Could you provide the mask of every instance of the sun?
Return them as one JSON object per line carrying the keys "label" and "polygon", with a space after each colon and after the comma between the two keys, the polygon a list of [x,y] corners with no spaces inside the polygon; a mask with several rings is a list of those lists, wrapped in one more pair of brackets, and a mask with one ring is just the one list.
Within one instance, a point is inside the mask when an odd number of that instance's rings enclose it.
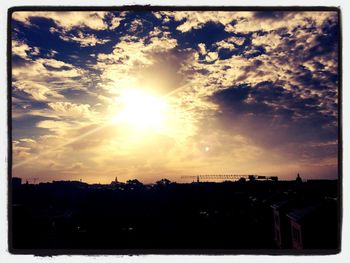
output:
{"label": "sun", "polygon": [[135,128],[140,129],[153,129],[158,130],[162,129],[166,115],[166,113],[168,106],[166,102],[163,98],[155,96],[140,89],[125,89],[121,91],[119,96],[114,99],[118,109],[115,116],[113,117],[112,122],[125,123]]}

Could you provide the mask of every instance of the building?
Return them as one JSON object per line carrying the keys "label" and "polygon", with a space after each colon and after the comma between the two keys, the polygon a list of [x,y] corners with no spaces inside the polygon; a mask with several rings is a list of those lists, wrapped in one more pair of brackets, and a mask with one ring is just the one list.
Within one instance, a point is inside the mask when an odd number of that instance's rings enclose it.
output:
{"label": "building", "polygon": [[337,248],[337,231],[338,222],[337,201],[336,199],[325,199],[320,201],[311,203],[305,200],[301,202],[292,199],[290,200],[280,202],[272,205],[274,222],[274,231],[275,241],[278,248],[287,249],[291,248],[296,249],[332,249]]}
{"label": "building", "polygon": [[295,182],[299,184],[302,183],[302,180],[299,173],[298,173],[295,181],[297,181]]}
{"label": "building", "polygon": [[335,200],[327,200],[323,203],[321,203],[311,206],[305,207],[300,209],[296,209],[287,214],[287,216],[290,220],[292,248],[299,249],[309,249],[332,248],[336,248],[337,242],[337,205]]}
{"label": "building", "polygon": [[12,186],[13,188],[21,186],[22,182],[22,179],[17,177],[12,177]]}
{"label": "building", "polygon": [[292,247],[296,249],[302,249],[306,247],[307,247],[308,240],[313,239],[310,232],[315,232],[310,230],[313,228],[311,222],[318,219],[316,218],[311,218],[315,216],[314,215],[315,210],[317,210],[318,206],[311,206],[306,208],[298,209],[294,210],[286,216],[290,219],[291,233]]}
{"label": "building", "polygon": [[270,206],[273,210],[274,225],[274,229],[275,241],[278,248],[290,248],[291,246],[291,242],[290,221],[288,217],[287,218],[287,213],[291,210],[294,204],[291,200],[285,200],[272,205]]}

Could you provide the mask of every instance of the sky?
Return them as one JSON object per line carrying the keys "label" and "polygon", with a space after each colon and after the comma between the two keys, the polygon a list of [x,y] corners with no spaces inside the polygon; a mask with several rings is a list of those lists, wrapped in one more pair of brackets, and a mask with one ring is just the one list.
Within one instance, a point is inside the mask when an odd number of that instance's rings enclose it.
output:
{"label": "sky", "polygon": [[55,180],[80,180],[91,183],[110,183],[116,176],[120,182],[135,178],[147,184],[165,178],[179,182],[182,176],[202,174],[253,174],[277,176],[281,179],[294,179],[299,172],[304,179],[321,178],[334,179],[338,177],[338,26],[338,13],[331,11],[274,11],[240,12],[227,11],[125,11],[102,12],[80,11],[62,12],[17,11],[12,14],[12,140],[13,160],[12,175],[30,181],[43,182]]}

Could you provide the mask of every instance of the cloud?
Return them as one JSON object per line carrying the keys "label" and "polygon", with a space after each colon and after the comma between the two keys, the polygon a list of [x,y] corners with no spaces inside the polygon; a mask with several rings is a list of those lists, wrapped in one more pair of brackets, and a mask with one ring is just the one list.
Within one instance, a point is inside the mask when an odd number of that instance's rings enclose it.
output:
{"label": "cloud", "polygon": [[91,12],[87,11],[75,12],[74,11],[70,12],[61,11],[53,12],[39,12],[41,11],[33,12],[21,11],[17,11],[12,14],[13,19],[24,23],[27,25],[31,25],[31,18],[37,17],[49,19],[53,20],[56,24],[66,30],[70,30],[75,27],[86,27],[95,30],[103,30],[108,28],[108,26],[105,22],[104,19],[108,12]]}
{"label": "cloud", "polygon": [[31,58],[26,51],[33,49],[26,44],[22,43],[19,47],[17,44],[17,50],[13,53],[19,56],[17,58],[13,57],[12,75],[13,81],[12,83],[13,87],[13,95],[19,98],[24,96],[23,92],[36,101],[47,101],[61,99],[65,97],[59,92],[64,89],[64,84],[77,85],[74,78],[83,76],[84,72],[83,70],[75,67],[71,64],[52,58]]}
{"label": "cloud", "polygon": [[110,25],[109,29],[113,30],[119,27],[120,23],[124,18],[122,17],[113,17],[111,21],[111,25]]}
{"label": "cloud", "polygon": [[40,53],[40,51],[38,47],[30,47],[25,43],[14,39],[13,41],[12,39],[12,55],[14,56],[18,56],[23,59],[27,60],[28,58],[28,54],[35,55],[39,55]]}
{"label": "cloud", "polygon": [[30,150],[31,152],[31,147],[25,146],[24,147],[20,141],[13,140],[12,145],[13,156],[15,156],[16,161],[22,160],[31,156]]}
{"label": "cloud", "polygon": [[46,53],[47,57],[52,58],[54,57],[59,53],[55,50],[48,50],[47,55]]}
{"label": "cloud", "polygon": [[[323,114],[318,111],[319,101],[299,98],[294,94],[284,88],[265,82],[252,87],[248,86],[239,86],[226,89],[214,93],[212,100],[220,106],[216,120],[219,120],[221,127],[229,131],[247,136],[263,148],[277,149],[282,152],[286,152],[284,147],[288,146],[290,153],[294,153],[293,158],[300,157],[300,148],[296,147],[299,143],[305,147],[310,144],[314,145],[324,142],[333,142],[337,140],[337,126],[334,124],[335,118],[328,114]],[[319,152],[313,147],[307,150],[313,158]]]}
{"label": "cloud", "polygon": [[50,29],[51,34],[52,33],[58,33],[60,39],[61,39],[68,42],[74,42],[79,43],[81,47],[84,47],[95,46],[98,44],[103,44],[107,43],[112,40],[108,39],[105,39],[97,38],[96,35],[82,32],[83,31],[76,30],[74,33],[71,31],[60,30],[52,27]]}
{"label": "cloud", "polygon": [[243,33],[261,31],[274,32],[272,31],[277,30],[283,28],[287,30],[287,31],[292,30],[297,27],[301,28],[306,27],[313,25],[317,28],[322,24],[324,20],[330,17],[334,17],[338,16],[336,12],[293,12],[285,12],[281,11],[277,12],[259,12],[237,12],[236,22],[234,25],[230,24],[226,26],[225,30],[229,32],[238,32]]}
{"label": "cloud", "polygon": [[93,119],[95,113],[91,110],[91,106],[87,104],[76,104],[69,102],[51,102],[47,104],[49,108],[54,111],[54,115],[60,117],[62,117],[72,119],[76,119],[80,120],[83,118],[89,119]]}
{"label": "cloud", "polygon": [[33,81],[16,81],[12,84],[16,87],[15,88],[26,93],[32,97],[32,99],[39,101],[47,101],[50,99],[59,99],[64,97],[55,91],[48,88],[48,87]]}
{"label": "cloud", "polygon": [[12,40],[12,54],[15,55],[16,55],[24,59],[28,58],[27,57],[27,51],[31,50],[30,49],[30,48],[27,44],[23,43],[20,42],[16,40]]}
{"label": "cloud", "polygon": [[[174,51],[177,46],[177,40],[172,38],[169,34],[163,33],[159,37],[159,33],[155,30],[150,32],[147,36],[136,41],[131,37],[126,36],[121,38],[119,42],[113,47],[113,51],[108,54],[101,53],[97,55],[97,62],[96,67],[101,73],[101,78],[104,82],[100,84],[101,88],[107,90],[112,93],[117,94],[119,88],[130,87],[135,87],[153,85],[151,88],[158,89],[165,85],[164,89],[168,89],[165,83],[156,83],[165,80],[172,89],[176,81],[175,78],[178,77],[177,71],[180,65],[186,58],[186,52],[178,52]],[[163,76],[162,79],[156,76],[161,72]]]}
{"label": "cloud", "polygon": [[[110,181],[115,173],[122,174],[125,179],[144,174],[141,179],[150,180],[165,173],[173,176],[192,173],[251,172],[288,176],[301,170],[325,177],[336,174],[337,163],[338,129],[338,20],[335,12],[161,12],[127,13],[81,12],[69,19],[74,13],[65,13],[60,17],[55,13],[16,13],[13,18],[26,24],[14,23],[17,30],[23,30],[22,34],[16,33],[13,42],[13,105],[16,127],[16,158],[22,160],[33,155],[33,151],[48,152],[46,157],[35,162],[41,171],[27,164],[20,172],[48,174],[52,177],[75,178],[79,169],[92,181]],[[123,87],[145,89],[162,96],[171,93],[166,99],[170,106],[165,131],[139,133],[129,127],[116,124],[100,126],[116,113],[114,99]],[[51,28],[52,43],[42,43],[31,38],[29,33]],[[60,148],[54,148],[75,138],[81,138]],[[37,17],[52,19],[50,24]],[[35,140],[31,145],[29,139]]]}
{"label": "cloud", "polygon": [[40,81],[40,79],[52,79],[50,80],[61,78],[72,78],[80,76],[82,72],[82,70],[75,67],[70,64],[58,60],[52,59],[38,58],[40,59],[29,60],[24,63],[14,63],[12,70],[12,74],[15,79],[19,78],[25,80],[31,80]]}
{"label": "cloud", "polygon": [[175,28],[183,33],[187,32],[193,29],[200,29],[204,25],[209,22],[218,23],[225,25],[229,23],[235,19],[235,13],[229,12],[192,12],[190,11],[174,12],[163,11],[156,14],[159,18],[166,19],[166,21],[170,19],[174,19],[175,21],[184,22]]}
{"label": "cloud", "polygon": [[43,121],[38,122],[36,126],[39,128],[48,129],[53,132],[59,134],[64,134],[69,127],[70,127],[69,123],[68,123],[64,121],[45,120]]}

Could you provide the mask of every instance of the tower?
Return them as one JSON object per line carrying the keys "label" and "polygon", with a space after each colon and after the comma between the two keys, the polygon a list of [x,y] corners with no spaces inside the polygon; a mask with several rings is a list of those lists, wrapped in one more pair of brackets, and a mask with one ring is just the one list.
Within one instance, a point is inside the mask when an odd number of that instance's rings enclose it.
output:
{"label": "tower", "polygon": [[302,180],[299,173],[297,175],[296,182],[298,183],[302,183]]}

